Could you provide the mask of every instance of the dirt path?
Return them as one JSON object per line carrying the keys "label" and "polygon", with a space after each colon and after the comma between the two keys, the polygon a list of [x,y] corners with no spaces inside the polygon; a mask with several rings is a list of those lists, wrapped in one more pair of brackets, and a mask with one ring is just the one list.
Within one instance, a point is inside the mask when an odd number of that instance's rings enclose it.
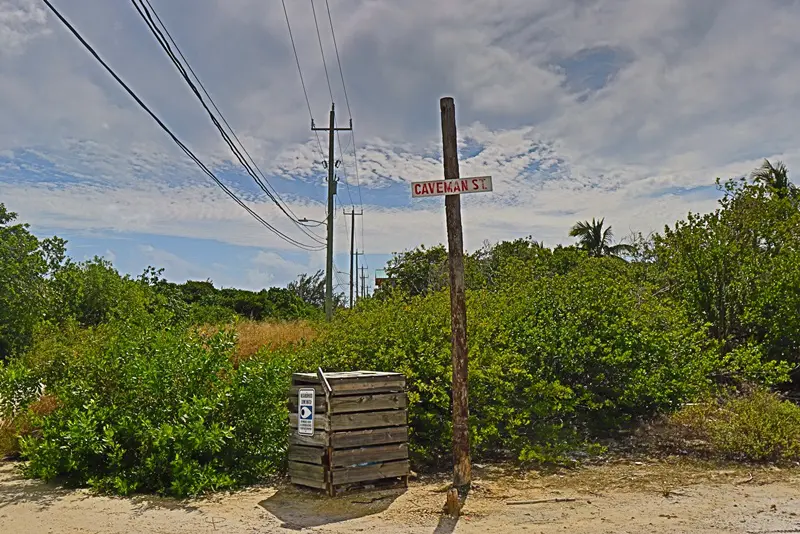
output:
{"label": "dirt path", "polygon": [[[289,487],[263,488],[183,502],[147,497],[124,499],[95,496],[86,491],[71,491],[19,478],[13,464],[0,464],[0,533],[94,533],[101,534],[166,533],[288,533],[300,531],[333,533],[376,532],[383,534],[518,533],[711,533],[800,533],[800,470],[748,469],[713,469],[696,464],[652,463],[630,463],[587,468],[575,471],[550,474],[504,472],[498,468],[475,469],[478,476],[460,520],[453,521],[438,514],[444,500],[445,480],[425,479],[413,484],[408,491],[359,493],[331,499]],[[527,504],[507,504],[511,501],[551,499],[547,502]]]}

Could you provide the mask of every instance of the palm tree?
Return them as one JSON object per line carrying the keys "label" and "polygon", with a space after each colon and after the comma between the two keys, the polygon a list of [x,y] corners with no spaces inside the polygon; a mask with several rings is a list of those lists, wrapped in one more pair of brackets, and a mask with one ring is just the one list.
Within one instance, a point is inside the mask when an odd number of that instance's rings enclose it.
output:
{"label": "palm tree", "polygon": [[797,188],[788,180],[788,169],[783,162],[777,161],[774,165],[767,159],[765,159],[763,165],[751,173],[751,177],[756,181],[762,182],[774,190],[778,198],[785,198],[791,193],[792,195]]}
{"label": "palm tree", "polygon": [[596,257],[610,256],[619,258],[623,254],[627,253],[630,254],[634,252],[634,247],[623,243],[612,245],[613,233],[610,226],[603,230],[604,218],[597,221],[593,218],[591,222],[587,221],[579,221],[571,228],[569,236],[578,238],[580,246],[588,252],[589,256]]}

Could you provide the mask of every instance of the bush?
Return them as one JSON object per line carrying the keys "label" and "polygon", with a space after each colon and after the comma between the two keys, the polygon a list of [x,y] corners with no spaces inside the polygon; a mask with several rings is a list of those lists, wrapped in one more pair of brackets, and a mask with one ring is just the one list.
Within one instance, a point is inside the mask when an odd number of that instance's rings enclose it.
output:
{"label": "bush", "polygon": [[[617,260],[591,259],[573,267],[566,274],[532,273],[525,263],[509,265],[497,290],[468,291],[468,339],[470,355],[470,418],[472,442],[476,458],[509,455],[525,460],[563,461],[570,451],[633,421],[673,408],[711,388],[710,374],[724,365],[715,346],[706,342],[705,332],[690,323],[679,308],[626,275],[624,264]],[[321,360],[329,370],[371,369],[404,373],[408,379],[412,454],[418,464],[436,465],[450,455],[450,352],[449,297],[446,291],[411,298],[397,291],[378,299],[363,301],[356,309],[341,313],[319,340],[299,352],[310,361]]]}
{"label": "bush", "polygon": [[66,482],[121,494],[145,490],[178,496],[193,495],[252,482],[282,470],[287,440],[285,398],[291,371],[290,357],[254,358],[235,368],[231,360],[234,344],[233,334],[224,331],[206,339],[177,330],[165,329],[157,323],[130,323],[106,325],[102,341],[69,349],[72,361],[56,383],[48,387],[58,400],[58,409],[31,421],[41,430],[21,439],[22,456],[28,459],[27,474],[47,480],[61,476]]}
{"label": "bush", "polygon": [[800,407],[788,401],[781,400],[777,395],[762,389],[758,389],[746,395],[738,397],[725,397],[719,400],[686,407],[669,419],[669,424],[683,437],[694,451],[733,460],[762,461],[800,461]]}

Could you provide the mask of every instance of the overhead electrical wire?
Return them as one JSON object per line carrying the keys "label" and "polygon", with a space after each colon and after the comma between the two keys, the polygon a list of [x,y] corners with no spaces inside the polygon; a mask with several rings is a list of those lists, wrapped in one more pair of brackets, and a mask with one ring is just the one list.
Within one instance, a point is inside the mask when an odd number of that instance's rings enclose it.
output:
{"label": "overhead electrical wire", "polygon": [[334,102],[334,98],[326,61],[323,47],[321,37],[321,35],[317,19],[316,12],[313,0],[310,0],[317,35],[324,68],[325,74],[330,95],[332,104]]}
{"label": "overhead electrical wire", "polygon": [[[334,26],[328,0],[325,0],[327,13],[331,30],[332,38],[336,55],[339,70],[347,109],[350,120],[352,121],[352,114],[340,57],[338,49],[338,44],[336,39]],[[353,130],[351,128],[351,137],[353,149],[355,174],[360,205],[363,211],[363,202],[361,196],[361,191],[360,180],[358,174],[358,161],[356,151],[356,144]]]}
{"label": "overhead electrical wire", "polygon": [[[311,7],[321,55],[327,84],[329,92],[332,104],[335,101],[333,93],[323,46],[320,29],[313,0],[310,0]],[[346,171],[344,171],[344,155],[341,146],[342,146],[340,134],[337,130],[336,134],[340,155],[340,160],[343,166],[343,170],[345,177],[344,183],[347,190],[351,202],[351,206],[355,209],[349,182],[347,178]],[[348,104],[348,113],[350,112],[349,103]]]}
{"label": "overhead electrical wire", "polygon": [[[225,118],[199,78],[188,62],[149,0],[132,0],[132,3],[152,34],[165,52],[208,114],[210,119],[221,135],[227,145],[248,174],[268,197],[283,213],[294,224],[307,236],[319,244],[324,244],[324,240],[306,228],[299,219],[283,201],[267,179]],[[201,88],[212,107],[216,110],[231,135],[229,135],[208,105],[198,89],[197,84]],[[192,80],[186,69],[193,75],[197,85]],[[183,63],[176,57],[176,52],[183,61]],[[233,138],[239,145],[234,144]]]}
{"label": "overhead electrical wire", "polygon": [[[285,0],[282,0],[283,9],[293,51],[301,83],[301,85],[307,106],[310,119],[313,125],[313,115],[311,106],[303,76],[295,43],[288,13],[285,2]],[[318,132],[314,131],[323,162],[325,159],[325,155]]]}
{"label": "overhead electrical wire", "polygon": [[214,174],[170,129],[141,99],[100,56],[96,50],[89,44],[77,30],[55,7],[49,0],[42,0],[59,20],[115,80],[160,127],[183,152],[232,199],[250,214],[254,218],[265,227],[287,242],[302,249],[311,251],[320,249],[306,245],[285,234],[270,224],[248,206],[220,180]]}
{"label": "overhead electrical wire", "polygon": [[[352,123],[352,113],[350,105],[341,61],[336,38],[335,31],[330,8],[328,0],[325,0],[326,8],[327,13],[331,30],[331,33],[341,78],[342,86],[349,117]],[[363,200],[361,192],[361,187],[358,167],[359,169],[357,150],[357,144],[355,138],[354,129],[350,130],[353,150],[354,164],[354,170],[360,208],[363,214]],[[364,225],[362,220],[361,230],[362,252],[365,246],[364,239]]]}
{"label": "overhead electrical wire", "polygon": [[[149,0],[144,0],[147,6],[161,27],[174,48],[208,99],[210,103],[243,151],[246,156],[260,176],[260,180],[257,176],[253,178],[263,191],[265,187],[270,188],[271,186],[255,160],[247,150],[244,144],[238,137],[234,129],[232,128],[198,76],[182,52],[166,26]],[[299,222],[299,219],[287,204],[286,209],[290,214],[286,214]],[[280,196],[273,187],[271,192],[264,190],[270,196],[274,195],[280,201]],[[152,32],[155,28],[151,17],[149,20],[145,20]],[[176,58],[166,50],[173,62]],[[142,6],[146,13],[148,9]],[[181,71],[182,75],[185,75],[185,71]],[[180,70],[180,65],[176,65]]]}

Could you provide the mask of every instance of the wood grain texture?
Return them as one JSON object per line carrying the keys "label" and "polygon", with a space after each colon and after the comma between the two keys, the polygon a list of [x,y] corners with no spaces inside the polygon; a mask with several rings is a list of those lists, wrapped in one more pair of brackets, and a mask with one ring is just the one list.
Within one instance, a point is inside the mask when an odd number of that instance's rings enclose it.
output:
{"label": "wood grain texture", "polygon": [[408,460],[399,460],[401,461],[386,462],[379,464],[361,467],[351,467],[337,468],[332,471],[332,482],[333,486],[366,481],[379,480],[385,478],[407,476],[410,470],[410,465]]}
{"label": "wood grain texture", "polygon": [[[392,411],[352,413],[344,414],[331,414],[329,429],[333,431],[362,429],[384,427],[388,427],[406,425],[407,421],[407,412],[404,410],[390,410]],[[326,418],[325,424],[329,423]]]}
{"label": "wood grain texture", "polygon": [[325,470],[323,466],[319,465],[315,465],[293,461],[289,461],[288,466],[289,475],[292,479],[297,478],[307,480],[324,482]]}
{"label": "wood grain texture", "polygon": [[316,446],[323,447],[328,445],[328,438],[329,434],[325,431],[315,431],[313,436],[300,435],[294,430],[290,433],[289,440],[289,445]]}
{"label": "wood grain texture", "polygon": [[[454,475],[454,486],[458,488],[470,485],[471,473],[468,421],[468,390],[467,320],[465,296],[465,284],[461,211],[460,195],[446,195],[445,200],[445,211],[448,242],[448,255],[451,319],[453,453]],[[459,179],[459,172],[456,120],[454,100],[450,97],[444,97],[440,101],[444,175],[445,179]]]}
{"label": "wood grain texture", "polygon": [[[315,433],[317,429],[318,430],[329,430],[329,420],[327,415],[323,414],[315,414],[314,419],[314,425]],[[291,428],[294,429],[298,428],[298,417],[297,413],[289,413],[289,423]]]}
{"label": "wood grain texture", "polygon": [[406,442],[408,441],[408,426],[398,426],[389,428],[334,432],[330,434],[332,448],[338,449]]}
{"label": "wood grain texture", "polygon": [[407,397],[405,393],[389,393],[387,394],[361,395],[340,397],[332,397],[330,401],[330,413],[333,414],[359,412],[363,412],[375,410],[396,409],[402,409],[407,408]]}
{"label": "wood grain texture", "polygon": [[332,462],[334,467],[339,467],[354,466],[361,463],[383,462],[408,459],[408,443],[393,444],[335,451],[332,456]]}
{"label": "wood grain texture", "polygon": [[300,445],[294,445],[290,444],[288,455],[289,460],[319,465],[323,465],[323,460],[325,453],[325,449],[322,447],[315,447]]}
{"label": "wood grain texture", "polygon": [[[315,395],[315,409],[316,413],[327,413],[327,406],[325,397],[321,395]],[[297,413],[298,409],[298,399],[296,394],[288,399],[287,403],[287,407],[290,413]]]}
{"label": "wood grain texture", "polygon": [[323,490],[327,489],[328,485],[326,481],[320,480],[312,480],[306,479],[299,477],[292,476],[291,481],[293,484],[310,487]]}

